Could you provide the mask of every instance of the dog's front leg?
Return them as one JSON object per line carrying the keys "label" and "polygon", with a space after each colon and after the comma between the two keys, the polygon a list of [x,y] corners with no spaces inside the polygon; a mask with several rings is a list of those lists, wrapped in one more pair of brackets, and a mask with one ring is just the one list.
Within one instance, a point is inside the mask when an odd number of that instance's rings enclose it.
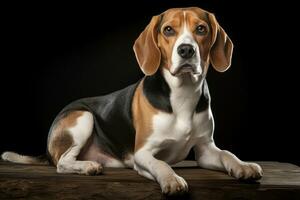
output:
{"label": "dog's front leg", "polygon": [[146,150],[139,150],[139,151],[135,153],[134,157],[135,165],[135,170],[137,170],[139,174],[148,178],[155,180],[159,183],[163,193],[169,195],[186,192],[188,188],[186,181],[181,177],[177,175],[174,171],[166,162],[156,159],[150,151]]}
{"label": "dog's front leg", "polygon": [[256,163],[244,162],[239,159],[233,154],[230,152],[225,150],[221,150],[217,147],[215,145],[213,141],[210,142],[198,144],[194,147],[196,159],[199,166],[204,168],[223,171],[227,172],[230,175],[238,179],[247,180],[251,179],[252,180],[259,180],[262,176],[262,170],[260,166]]}

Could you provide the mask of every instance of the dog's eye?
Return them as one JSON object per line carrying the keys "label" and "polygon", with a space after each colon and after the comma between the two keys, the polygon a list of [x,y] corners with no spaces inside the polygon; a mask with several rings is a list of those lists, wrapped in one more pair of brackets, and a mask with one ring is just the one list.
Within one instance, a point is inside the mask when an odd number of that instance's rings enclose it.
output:
{"label": "dog's eye", "polygon": [[196,34],[200,35],[204,35],[206,32],[207,31],[205,26],[204,25],[201,25],[197,26],[196,30]]}
{"label": "dog's eye", "polygon": [[164,35],[168,36],[172,36],[175,35],[175,30],[170,26],[166,26],[163,31]]}

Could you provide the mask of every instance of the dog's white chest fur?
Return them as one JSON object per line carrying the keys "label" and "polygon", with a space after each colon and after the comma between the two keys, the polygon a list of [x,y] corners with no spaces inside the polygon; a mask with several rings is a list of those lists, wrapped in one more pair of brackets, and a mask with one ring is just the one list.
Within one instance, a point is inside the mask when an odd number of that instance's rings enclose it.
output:
{"label": "dog's white chest fur", "polygon": [[158,159],[163,160],[169,163],[175,163],[181,161],[186,157],[190,150],[196,143],[205,138],[205,139],[212,136],[207,134],[209,134],[213,128],[212,116],[209,108],[202,112],[196,114],[195,110],[201,94],[202,93],[201,88],[202,84],[197,85],[191,82],[181,83],[181,86],[174,88],[170,85],[171,91],[170,100],[173,111],[172,113],[159,112],[153,119],[153,132],[147,141],[145,147],[151,149]]}

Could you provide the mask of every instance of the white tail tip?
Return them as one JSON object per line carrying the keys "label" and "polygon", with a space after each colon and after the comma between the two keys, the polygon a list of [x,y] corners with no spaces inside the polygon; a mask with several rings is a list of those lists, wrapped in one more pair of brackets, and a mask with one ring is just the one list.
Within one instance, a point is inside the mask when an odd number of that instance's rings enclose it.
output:
{"label": "white tail tip", "polygon": [[7,151],[7,152],[2,153],[1,157],[4,161],[15,162],[13,163],[28,164],[48,164],[48,161],[46,159],[42,159],[37,157],[23,155],[17,154],[19,153],[11,152]]}

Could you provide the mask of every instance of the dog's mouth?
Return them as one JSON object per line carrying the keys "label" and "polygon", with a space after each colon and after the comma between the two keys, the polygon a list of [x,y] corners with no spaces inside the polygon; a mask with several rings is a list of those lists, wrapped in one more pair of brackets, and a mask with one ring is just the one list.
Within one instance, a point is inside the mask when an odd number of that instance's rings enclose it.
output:
{"label": "dog's mouth", "polygon": [[174,76],[178,76],[184,74],[189,73],[193,75],[200,75],[200,72],[195,69],[197,68],[193,65],[188,63],[186,63],[182,65],[175,70],[176,71],[171,74]]}

